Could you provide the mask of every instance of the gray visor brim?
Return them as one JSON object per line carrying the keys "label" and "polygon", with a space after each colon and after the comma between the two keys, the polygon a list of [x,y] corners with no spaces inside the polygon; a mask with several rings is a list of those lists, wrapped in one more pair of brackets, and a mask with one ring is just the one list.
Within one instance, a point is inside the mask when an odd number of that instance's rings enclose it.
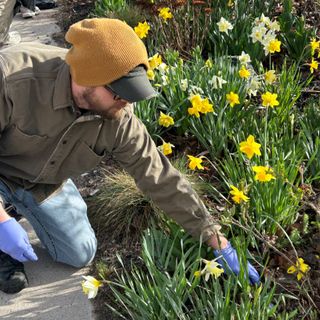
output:
{"label": "gray visor brim", "polygon": [[123,99],[132,102],[136,102],[149,99],[158,95],[157,91],[153,88],[148,78],[144,67],[140,66],[130,72],[125,76],[113,82],[108,85],[113,91]]}

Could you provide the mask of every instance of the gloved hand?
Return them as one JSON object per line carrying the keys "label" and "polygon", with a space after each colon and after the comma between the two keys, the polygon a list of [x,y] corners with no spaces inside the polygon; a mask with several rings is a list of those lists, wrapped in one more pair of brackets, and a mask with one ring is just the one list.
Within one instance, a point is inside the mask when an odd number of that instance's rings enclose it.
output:
{"label": "gloved hand", "polygon": [[0,250],[11,256],[13,258],[21,262],[30,261],[34,261],[38,260],[38,259],[32,247],[29,242],[28,236],[26,232],[14,218],[11,218],[1,223],[0,224]]}
{"label": "gloved hand", "polygon": [[[222,256],[223,258],[218,259],[218,263],[220,263],[225,271],[230,270],[236,274],[237,275],[239,274],[240,270],[240,268],[238,256],[236,251],[229,242],[228,243],[227,247],[221,250],[214,250],[214,255],[217,257]],[[259,284],[260,282],[259,278],[260,278],[259,274],[258,273],[254,267],[252,266],[250,262],[248,262],[247,265],[250,283],[253,284]],[[228,266],[227,267],[225,262],[227,262]]]}

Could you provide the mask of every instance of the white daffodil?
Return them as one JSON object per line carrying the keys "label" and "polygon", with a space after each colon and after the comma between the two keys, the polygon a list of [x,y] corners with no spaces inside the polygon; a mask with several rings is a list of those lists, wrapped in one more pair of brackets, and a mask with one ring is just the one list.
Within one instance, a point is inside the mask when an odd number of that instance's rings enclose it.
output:
{"label": "white daffodil", "polygon": [[188,87],[188,79],[183,79],[182,81],[181,79],[180,87],[182,91],[186,91]]}
{"label": "white daffodil", "polygon": [[249,85],[248,90],[248,94],[251,98],[251,96],[256,96],[257,94],[257,92],[261,85],[261,83],[260,83],[258,78],[257,77],[253,77],[250,82]]}
{"label": "white daffodil", "polygon": [[213,86],[214,89],[221,89],[223,85],[227,83],[228,82],[221,77],[217,76],[214,75],[211,80],[208,81],[209,84]]}
{"label": "white daffodil", "polygon": [[86,281],[82,281],[82,287],[84,294],[88,295],[88,299],[90,299],[95,298],[98,292],[99,286],[100,288],[103,284],[98,280],[91,276],[82,276],[85,280]]}
{"label": "white daffodil", "polygon": [[217,24],[219,28],[220,33],[221,32],[226,32],[224,33],[228,34],[228,31],[233,29],[233,27],[231,23],[224,18],[222,16],[220,20]]}
{"label": "white daffodil", "polygon": [[270,18],[266,16],[262,13],[262,14],[259,20],[261,20],[259,21],[269,27],[271,23],[271,22]]}
{"label": "white daffodil", "polygon": [[273,21],[269,26],[269,29],[275,32],[278,31],[280,31],[280,25],[277,21]]}
{"label": "white daffodil", "polygon": [[169,68],[168,65],[162,62],[158,67],[158,70],[161,71],[159,72],[163,74],[167,72]]}
{"label": "white daffodil", "polygon": [[247,55],[243,50],[241,54],[238,58],[241,64],[241,65],[245,65],[246,66],[250,61],[251,63],[251,59],[248,53]]}
{"label": "white daffodil", "polygon": [[264,38],[267,31],[267,30],[268,29],[263,26],[255,26],[254,28],[253,26],[252,32],[250,36],[252,39],[253,43],[257,42],[262,42]]}

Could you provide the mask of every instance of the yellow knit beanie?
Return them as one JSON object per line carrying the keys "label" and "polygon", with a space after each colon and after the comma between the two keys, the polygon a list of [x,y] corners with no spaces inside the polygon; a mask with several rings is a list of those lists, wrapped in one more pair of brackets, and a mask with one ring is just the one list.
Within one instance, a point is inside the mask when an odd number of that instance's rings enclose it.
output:
{"label": "yellow knit beanie", "polygon": [[147,70],[149,67],[147,50],[144,44],[131,27],[124,22],[117,19],[98,18],[86,19],[73,24],[69,29],[65,37],[67,41],[73,45],[66,55],[66,61],[69,65],[71,74],[73,79],[77,84],[85,86],[99,86],[109,84],[125,75],[137,66],[143,64]]}

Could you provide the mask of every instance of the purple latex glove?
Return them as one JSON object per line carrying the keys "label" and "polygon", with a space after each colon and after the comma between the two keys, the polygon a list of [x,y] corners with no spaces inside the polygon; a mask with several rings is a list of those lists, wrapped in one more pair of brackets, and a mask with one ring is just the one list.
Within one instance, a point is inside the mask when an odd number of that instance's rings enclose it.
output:
{"label": "purple latex glove", "polygon": [[1,223],[0,224],[0,250],[11,256],[13,258],[21,262],[30,261],[34,261],[39,260],[29,242],[28,236],[26,232],[14,218],[11,218]]}
{"label": "purple latex glove", "polygon": [[[225,271],[230,270],[236,274],[237,275],[239,274],[240,270],[240,268],[238,256],[236,251],[229,242],[228,243],[227,247],[221,250],[214,250],[214,254],[216,257],[220,256],[224,257],[219,259],[218,258],[218,263],[220,263]],[[260,282],[260,277],[256,269],[252,266],[250,262],[247,263],[247,264],[250,283],[253,284],[259,284]],[[226,268],[225,262],[227,262],[228,266]]]}

